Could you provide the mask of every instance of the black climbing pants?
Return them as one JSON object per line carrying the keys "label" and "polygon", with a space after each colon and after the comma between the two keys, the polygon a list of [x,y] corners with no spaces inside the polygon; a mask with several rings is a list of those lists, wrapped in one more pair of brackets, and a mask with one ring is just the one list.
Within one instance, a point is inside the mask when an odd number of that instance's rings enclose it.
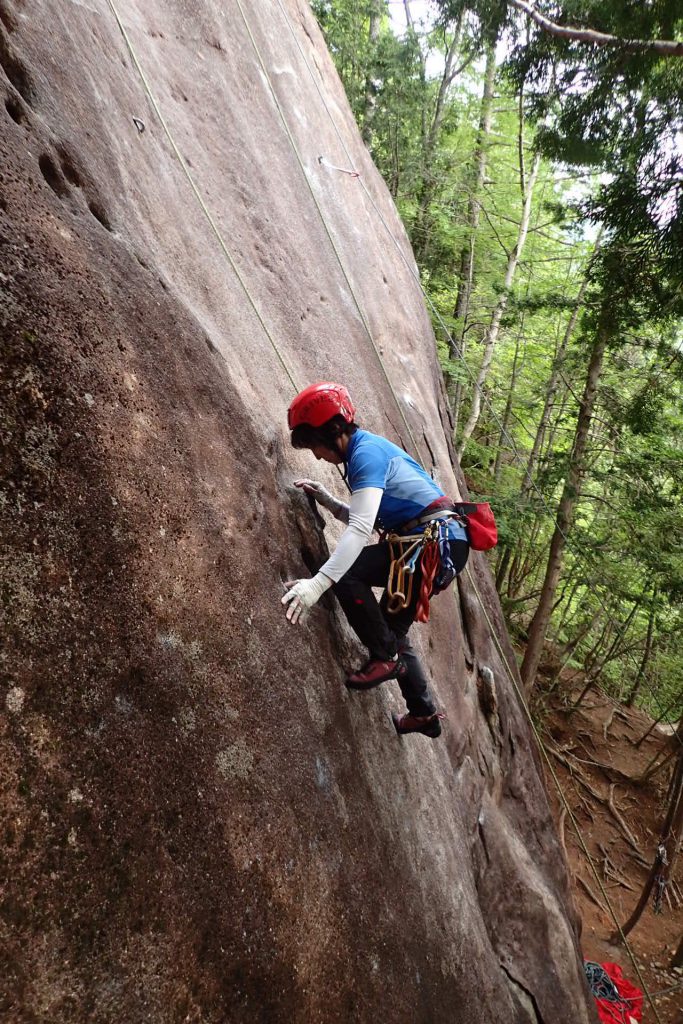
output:
{"label": "black climbing pants", "polygon": [[[419,716],[433,714],[436,710],[425,673],[407,638],[408,631],[415,617],[422,578],[419,564],[415,569],[411,601],[405,609],[393,614],[387,610],[388,598],[386,588],[379,603],[371,588],[387,586],[391,559],[388,541],[365,547],[354,564],[334,586],[334,591],[354,632],[368,649],[371,657],[387,660],[399,653],[407,669],[398,681],[409,712]],[[465,540],[450,541],[452,561],[458,573],[465,567],[469,553],[469,545]]]}

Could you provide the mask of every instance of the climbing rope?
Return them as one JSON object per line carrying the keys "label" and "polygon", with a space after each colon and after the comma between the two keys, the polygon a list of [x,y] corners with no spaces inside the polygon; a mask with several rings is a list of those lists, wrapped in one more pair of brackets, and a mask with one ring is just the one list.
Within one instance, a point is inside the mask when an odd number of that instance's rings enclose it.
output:
{"label": "climbing rope", "polygon": [[420,591],[416,607],[415,618],[417,622],[427,622],[429,617],[429,602],[433,591],[436,574],[441,565],[441,522],[435,521],[427,526],[422,533],[402,536],[390,532],[385,538],[389,545],[390,565],[387,586],[387,611],[391,614],[395,614],[407,608],[411,603],[413,591],[414,576],[419,560],[421,573]]}
{"label": "climbing rope", "polygon": [[[172,149],[217,240],[295,391],[299,388],[245,282],[187,166],[159,107],[113,0],[107,0],[148,98]],[[500,657],[530,723],[533,732],[601,891],[630,957],[658,1024],[662,1022],[646,987],[639,968],[622,932],[606,892],[588,851],[573,813],[568,803],[523,695],[512,672],[468,567],[466,573],[486,620]],[[395,402],[410,437],[415,453],[419,455],[419,449],[387,372],[382,359],[312,187],[261,55],[245,15],[241,2],[237,0],[238,7],[282,122],[346,282]],[[301,48],[286,11],[279,0],[278,4],[322,100],[328,116],[346,152],[346,147]],[[412,275],[416,275],[359,174],[358,179],[370,201]],[[439,316],[432,302],[425,294],[417,277],[422,294]]]}
{"label": "climbing rope", "polygon": [[[595,877],[611,916],[649,1002],[656,1020],[660,1024],[660,1018],[633,953],[622,930],[615,912],[586,844],[577,821],[568,802],[527,703],[500,643],[481,596],[468,566],[465,572],[486,620],[488,628],[497,649],[500,658],[527,718],[535,738],[590,867]],[[448,338],[452,341],[450,334],[438,310],[423,288],[417,272],[411,265],[361,177],[358,178],[361,186],[407,268],[418,285],[423,297],[437,317]],[[278,5],[321,100],[331,123],[349,162],[353,163],[351,156],[302,49],[289,17],[281,1],[277,0]],[[516,456],[516,449],[504,426],[500,424]],[[552,515],[542,494],[533,484],[548,512]],[[568,539],[557,524],[567,544]],[[393,388],[392,393],[398,405]],[[469,369],[464,359],[465,366]]]}
{"label": "climbing rope", "polygon": [[[382,372],[410,438],[417,461],[421,462],[419,448],[387,371],[369,325],[344,264],[343,260],[311,183],[303,161],[275,90],[267,67],[252,31],[241,0],[236,0],[243,22],[279,116],[284,130],[297,160],[303,177],[319,216],[323,228],[327,236],[365,331],[373,349]],[[324,162],[324,158],[318,157],[318,163]],[[360,174],[353,174],[361,180]],[[290,30],[292,26],[287,19]]]}
{"label": "climbing rope", "polygon": [[619,922],[616,914],[585,841],[579,825],[566,797],[558,776],[551,761],[542,738],[531,713],[524,695],[512,671],[469,568],[467,565],[465,572],[483,613],[496,648],[519,701],[523,708],[542,756],[555,785],[565,810],[606,905],[614,923],[618,934],[625,948],[658,1024],[662,1024],[654,1002],[651,997],[639,966]]}
{"label": "climbing rope", "polygon": [[[295,391],[299,391],[292,374],[247,286],[237,265],[231,255],[220,231],[198,188],[161,111],[115,4],[113,0],[107,0],[132,60],[140,78],[145,92],[171,147],[223,253],[246,295],[247,299],[289,380]],[[139,118],[133,118],[139,131],[143,123]]]}
{"label": "climbing rope", "polygon": [[417,621],[423,623],[428,621],[429,615],[429,604],[432,593],[435,577],[440,564],[440,556],[438,540],[431,536],[425,544],[421,559],[422,579],[415,617]]}

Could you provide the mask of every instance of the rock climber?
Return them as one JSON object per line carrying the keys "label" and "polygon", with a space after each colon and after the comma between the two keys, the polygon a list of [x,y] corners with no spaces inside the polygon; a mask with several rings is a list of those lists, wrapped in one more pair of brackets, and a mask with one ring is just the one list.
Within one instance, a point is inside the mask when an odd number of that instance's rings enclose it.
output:
{"label": "rock climber", "polygon": [[[408,709],[407,714],[392,716],[398,734],[421,733],[434,739],[441,734],[440,718],[423,669],[407,638],[408,630],[417,616],[427,621],[429,593],[422,545],[426,536],[439,538],[431,543],[438,567],[431,564],[433,594],[444,588],[466,564],[469,550],[466,529],[454,513],[454,505],[428,474],[407,453],[387,439],[360,428],[354,421],[355,407],[345,386],[325,381],[308,386],[292,402],[287,413],[293,447],[311,450],[317,459],[344,468],[344,478],[351,493],[349,505],[333,496],[320,482],[307,479],[293,481],[347,526],[334,552],[314,577],[287,582],[282,604],[287,605],[286,616],[291,623],[299,623],[327,590],[332,587],[350,624],[370,655],[365,664],[345,680],[349,690],[368,690],[396,677]],[[398,550],[413,557],[396,563],[405,570],[401,593],[392,596],[386,588],[379,603],[373,593],[372,587],[387,587]],[[383,530],[378,543],[368,544],[374,527]]]}

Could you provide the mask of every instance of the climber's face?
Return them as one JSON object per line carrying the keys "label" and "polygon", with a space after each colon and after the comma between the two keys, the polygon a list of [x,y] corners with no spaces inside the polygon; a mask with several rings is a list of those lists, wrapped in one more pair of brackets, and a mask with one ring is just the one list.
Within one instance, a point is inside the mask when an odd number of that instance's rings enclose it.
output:
{"label": "climber's face", "polygon": [[314,445],[311,449],[317,460],[325,461],[334,465],[340,465],[343,461],[343,456],[341,452],[334,451],[326,446],[324,445]]}

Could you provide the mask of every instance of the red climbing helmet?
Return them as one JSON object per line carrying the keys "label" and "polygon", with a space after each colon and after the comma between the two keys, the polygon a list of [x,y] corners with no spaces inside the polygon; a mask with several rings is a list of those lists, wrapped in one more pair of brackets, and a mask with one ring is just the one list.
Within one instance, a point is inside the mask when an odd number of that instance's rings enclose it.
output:
{"label": "red climbing helmet", "polygon": [[320,382],[309,386],[297,395],[288,409],[288,423],[290,431],[303,423],[315,428],[321,426],[334,416],[341,414],[348,424],[354,420],[355,408],[347,389],[342,385],[331,382]]}

